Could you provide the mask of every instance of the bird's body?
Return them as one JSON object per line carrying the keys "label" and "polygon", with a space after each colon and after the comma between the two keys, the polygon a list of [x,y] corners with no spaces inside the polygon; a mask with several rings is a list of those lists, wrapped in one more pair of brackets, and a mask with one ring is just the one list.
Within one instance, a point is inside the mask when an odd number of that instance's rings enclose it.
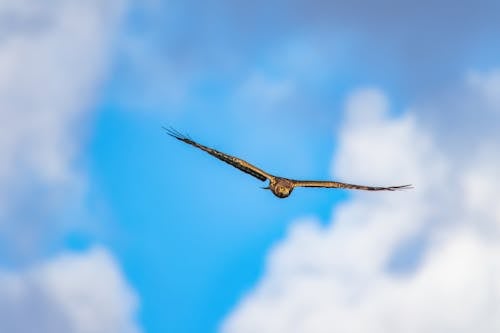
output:
{"label": "bird's body", "polygon": [[350,184],[332,181],[316,181],[318,180],[309,181],[295,180],[272,175],[257,167],[241,159],[221,152],[198,143],[173,129],[164,128],[169,135],[179,140],[196,147],[225,162],[254,177],[262,181],[269,180],[269,185],[264,189],[270,189],[274,195],[280,198],[286,198],[291,194],[295,187],[313,187],[332,188],[351,189],[373,191],[391,191],[411,188],[411,185],[406,185],[383,187],[367,186]]}

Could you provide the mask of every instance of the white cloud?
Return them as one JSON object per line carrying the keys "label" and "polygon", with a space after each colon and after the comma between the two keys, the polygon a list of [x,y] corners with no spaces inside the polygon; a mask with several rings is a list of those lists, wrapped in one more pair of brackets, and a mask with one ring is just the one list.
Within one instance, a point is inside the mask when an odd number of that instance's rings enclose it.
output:
{"label": "white cloud", "polygon": [[496,111],[500,113],[500,69],[496,69],[489,72],[483,73],[475,71],[470,72],[467,79],[469,85],[477,92],[482,95],[486,102],[496,106]]}
{"label": "white cloud", "polygon": [[140,331],[134,319],[137,308],[137,298],[125,280],[114,258],[105,250],[101,248],[94,248],[83,254],[73,254],[67,253],[22,272],[9,272],[0,270],[0,332],[23,333],[34,332],[43,333],[136,333]]}
{"label": "white cloud", "polygon": [[[346,105],[346,121],[341,131],[338,152],[334,160],[333,171],[335,178],[355,182],[388,184],[413,183],[416,187],[413,191],[381,193],[354,192],[351,201],[336,207],[331,223],[325,227],[313,220],[295,222],[287,238],[270,251],[265,275],[253,291],[249,293],[223,323],[221,330],[226,333],[243,332],[428,332],[495,332],[500,330],[500,216],[498,208],[500,159],[495,157],[500,147],[500,132],[493,141],[491,135],[478,143],[462,163],[456,163],[455,147],[444,146],[420,120],[418,109],[409,110],[397,118],[389,116],[389,102],[382,92],[374,89],[365,89],[353,93]],[[480,94],[456,95],[456,100],[466,99],[469,106],[473,95],[478,106],[484,103]],[[490,79],[485,75],[478,75],[476,84],[489,92]],[[490,112],[479,108],[473,112]]]}
{"label": "white cloud", "polygon": [[67,1],[57,0],[47,2],[10,0],[0,3],[0,122],[2,126],[0,133],[0,232],[1,252],[12,255],[33,251],[29,249],[42,238],[54,233],[55,218],[49,218],[51,212],[64,207],[72,197],[78,196],[85,185],[84,175],[80,167],[82,143],[90,110],[105,76],[114,34],[124,11],[124,0]]}
{"label": "white cloud", "polygon": [[[94,0],[88,1],[56,0],[41,2],[34,0],[10,0],[0,2],[0,122],[2,126],[0,133],[0,256],[3,261],[17,262],[43,256],[43,242],[49,242],[68,226],[60,225],[74,222],[63,217],[67,206],[77,205],[85,189],[85,173],[81,165],[87,121],[107,71],[115,32],[119,26],[125,7],[125,0]],[[10,332],[134,333],[140,331],[134,319],[137,306],[137,299],[111,255],[103,249],[96,248],[84,254],[64,254],[52,260],[18,271],[0,270],[0,332]]]}

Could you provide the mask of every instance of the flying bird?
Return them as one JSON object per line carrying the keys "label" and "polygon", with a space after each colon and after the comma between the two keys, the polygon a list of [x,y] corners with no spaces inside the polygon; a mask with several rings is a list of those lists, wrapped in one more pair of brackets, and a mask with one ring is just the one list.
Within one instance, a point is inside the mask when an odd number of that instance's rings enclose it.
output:
{"label": "flying bird", "polygon": [[262,181],[270,180],[268,186],[262,188],[271,190],[273,194],[279,198],[285,198],[289,196],[296,187],[305,187],[336,188],[374,191],[392,191],[412,188],[412,185],[405,185],[382,187],[357,185],[332,181],[304,180],[296,180],[272,175],[261,169],[241,159],[221,152],[212,148],[199,144],[187,136],[183,135],[174,129],[163,127],[169,135],[181,141],[200,149],[217,158]]}

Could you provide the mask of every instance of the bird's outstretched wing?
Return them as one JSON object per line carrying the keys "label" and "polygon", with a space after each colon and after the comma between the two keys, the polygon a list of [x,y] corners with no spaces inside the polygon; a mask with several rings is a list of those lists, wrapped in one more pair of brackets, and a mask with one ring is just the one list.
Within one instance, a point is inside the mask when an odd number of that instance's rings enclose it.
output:
{"label": "bird's outstretched wing", "polygon": [[313,187],[334,188],[351,189],[373,191],[390,191],[408,189],[412,188],[411,184],[405,185],[393,186],[383,187],[367,186],[350,184],[332,181],[309,181],[291,180],[295,188],[296,187]]}
{"label": "bird's outstretched wing", "polygon": [[207,147],[196,142],[190,138],[180,133],[173,128],[169,128],[163,127],[169,135],[179,140],[198,148],[223,161],[237,168],[242,171],[251,175],[257,178],[262,181],[264,181],[273,177],[269,174],[253,165],[243,160],[238,158],[221,152],[211,148]]}

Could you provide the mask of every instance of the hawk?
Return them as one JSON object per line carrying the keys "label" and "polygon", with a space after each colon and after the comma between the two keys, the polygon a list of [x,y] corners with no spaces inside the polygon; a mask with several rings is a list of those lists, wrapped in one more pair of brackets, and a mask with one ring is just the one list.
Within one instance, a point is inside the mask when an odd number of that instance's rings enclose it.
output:
{"label": "hawk", "polygon": [[274,195],[280,198],[285,198],[289,196],[296,187],[305,187],[336,188],[374,191],[392,191],[412,188],[411,184],[405,185],[382,187],[357,185],[332,181],[304,180],[296,180],[272,175],[257,167],[239,158],[226,154],[214,149],[200,144],[188,137],[183,135],[174,129],[163,127],[169,135],[181,141],[200,149],[217,158],[262,181],[269,180],[269,185],[263,189],[270,189]]}

